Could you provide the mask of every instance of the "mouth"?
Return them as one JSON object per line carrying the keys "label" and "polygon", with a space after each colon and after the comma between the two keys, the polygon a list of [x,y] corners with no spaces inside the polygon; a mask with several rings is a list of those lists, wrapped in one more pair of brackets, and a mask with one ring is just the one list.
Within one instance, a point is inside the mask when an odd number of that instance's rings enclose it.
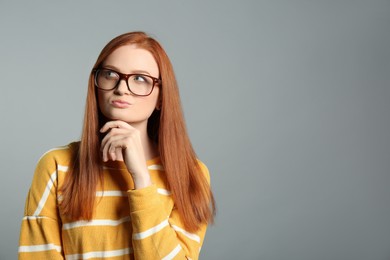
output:
{"label": "mouth", "polygon": [[123,100],[114,100],[110,103],[115,107],[120,108],[126,108],[130,106],[131,104]]}

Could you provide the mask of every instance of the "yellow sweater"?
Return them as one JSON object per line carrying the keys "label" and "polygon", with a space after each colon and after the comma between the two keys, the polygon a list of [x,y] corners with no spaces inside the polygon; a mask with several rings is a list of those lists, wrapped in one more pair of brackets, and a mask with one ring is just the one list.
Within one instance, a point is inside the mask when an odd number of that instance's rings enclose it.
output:
{"label": "yellow sweater", "polygon": [[[21,228],[19,247],[19,259],[140,259],[198,259],[201,246],[203,242],[207,225],[205,224],[195,233],[191,233],[185,230],[170,193],[167,189],[166,178],[159,158],[152,159],[147,162],[153,185],[144,189],[134,190],[133,181],[123,162],[108,162],[104,164],[104,189],[96,192],[97,197],[94,218],[90,221],[71,221],[59,212],[58,204],[61,200],[60,188],[63,182],[68,169],[72,152],[80,143],[71,143],[70,145],[48,151],[39,160],[27,198]],[[204,173],[209,178],[208,170],[204,164],[200,163]]]}

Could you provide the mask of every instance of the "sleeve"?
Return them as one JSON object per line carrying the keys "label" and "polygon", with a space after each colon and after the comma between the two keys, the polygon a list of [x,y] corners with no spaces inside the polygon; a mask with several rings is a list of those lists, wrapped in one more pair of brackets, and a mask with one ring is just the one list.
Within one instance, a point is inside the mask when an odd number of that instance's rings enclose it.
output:
{"label": "sleeve", "polygon": [[[135,259],[190,259],[194,260],[199,258],[200,249],[203,243],[207,227],[207,224],[203,224],[197,232],[191,233],[185,230],[178,211],[171,205],[174,209],[169,213],[163,204],[161,196],[158,193],[157,185],[153,185],[146,188],[128,191],[129,195],[130,211],[132,221],[133,233],[133,248]],[[209,180],[208,171],[206,167],[201,164],[201,168]]]}
{"label": "sleeve", "polygon": [[18,260],[29,259],[64,259],[62,251],[61,238],[61,226],[57,206],[57,168],[55,160],[50,154],[45,154],[39,161],[36,168],[30,189],[27,196],[20,232],[18,255]]}

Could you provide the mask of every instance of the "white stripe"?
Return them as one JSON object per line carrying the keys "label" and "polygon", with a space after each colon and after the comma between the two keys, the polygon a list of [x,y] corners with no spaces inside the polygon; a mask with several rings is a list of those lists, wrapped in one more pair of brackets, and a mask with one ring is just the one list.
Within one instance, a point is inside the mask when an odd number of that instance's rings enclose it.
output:
{"label": "white stripe", "polygon": [[44,219],[50,219],[50,218],[43,216],[27,216],[23,217],[23,220],[29,220]]}
{"label": "white stripe", "polygon": [[42,159],[44,156],[50,152],[58,150],[64,150],[69,148],[69,146],[67,145],[65,146],[57,147],[49,150],[44,153],[39,159],[38,161]]}
{"label": "white stripe", "polygon": [[181,248],[180,243],[176,248],[171,251],[168,255],[161,259],[164,260],[168,260],[173,259],[181,250]]}
{"label": "white stripe", "polygon": [[68,166],[58,165],[57,168],[58,171],[67,172],[69,167]]}
{"label": "white stripe", "polygon": [[180,232],[189,238],[199,243],[200,243],[200,237],[197,235],[189,232],[175,225],[171,225],[173,229],[179,232]]}
{"label": "white stripe", "polygon": [[54,183],[57,178],[57,171],[61,171],[65,172],[69,169],[68,168],[67,166],[58,165],[57,168],[57,170],[51,174],[50,179],[47,184],[44,192],[41,199],[38,204],[37,208],[33,215],[39,215],[41,212],[50,194],[51,188],[53,187]]}
{"label": "white stripe", "polygon": [[41,199],[38,204],[37,208],[34,213],[33,215],[39,215],[43,208],[45,203],[49,196],[51,189],[52,188],[57,177],[57,171],[56,171],[52,173],[50,179],[47,184],[46,187],[46,188],[41,198]]}
{"label": "white stripe", "polygon": [[[96,194],[97,197],[127,197],[128,195],[128,193],[124,191],[114,190],[110,190],[112,191],[97,191]],[[171,195],[171,192],[168,190],[160,188],[158,188],[157,191],[159,194],[168,196]]]}
{"label": "white stripe", "polygon": [[96,196],[101,197],[128,197],[127,192],[116,190],[113,190],[109,191],[100,191],[96,192]]}
{"label": "white stripe", "polygon": [[167,196],[171,195],[171,192],[168,190],[160,188],[159,189],[158,187],[157,192],[162,195],[167,195]]}
{"label": "white stripe", "polygon": [[61,246],[59,246],[52,244],[41,244],[43,245],[25,246],[20,246],[18,252],[34,252],[45,251],[56,250],[57,252],[61,252]]}
{"label": "white stripe", "polygon": [[126,248],[124,249],[115,250],[109,251],[98,251],[90,252],[82,254],[72,254],[66,255],[66,259],[68,260],[69,258],[70,260],[77,259],[82,259],[99,258],[116,257],[130,254],[133,252],[131,248]]}
{"label": "white stripe", "polygon": [[83,221],[77,221],[69,223],[63,224],[63,230],[66,230],[79,227],[86,226],[117,226],[123,223],[131,221],[130,220],[130,216],[124,218],[116,220],[104,219],[100,219],[89,221],[81,220]]}
{"label": "white stripe", "polygon": [[148,165],[148,170],[157,170],[164,171],[164,169],[162,165],[150,165],[149,167]]}
{"label": "white stripe", "polygon": [[[124,191],[114,190],[110,190],[112,191],[98,191],[96,192],[96,196],[101,197],[127,197],[128,195],[128,193]],[[168,196],[171,195],[171,192],[168,190],[160,188],[158,188],[157,191],[159,194]]]}
{"label": "white stripe", "polygon": [[133,239],[138,240],[140,240],[152,235],[158,232],[164,228],[164,227],[168,226],[168,219],[165,220],[159,224],[143,232],[138,233],[134,233],[133,235]]}

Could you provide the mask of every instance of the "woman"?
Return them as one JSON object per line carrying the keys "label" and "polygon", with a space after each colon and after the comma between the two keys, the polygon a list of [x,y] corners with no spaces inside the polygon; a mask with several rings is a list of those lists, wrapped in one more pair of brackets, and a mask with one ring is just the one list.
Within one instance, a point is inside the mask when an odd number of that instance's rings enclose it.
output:
{"label": "woman", "polygon": [[142,32],[133,32],[118,36],[108,43],[99,56],[90,76],[83,131],[81,141],[51,150],[42,156],[38,163],[26,203],[25,212],[21,228],[19,259],[90,259],[94,258],[137,259],[197,259],[205,235],[207,224],[212,222],[215,212],[215,204],[209,184],[208,170],[204,164],[197,160],[186,131],[176,82],[172,66],[165,52],[157,41]]}

